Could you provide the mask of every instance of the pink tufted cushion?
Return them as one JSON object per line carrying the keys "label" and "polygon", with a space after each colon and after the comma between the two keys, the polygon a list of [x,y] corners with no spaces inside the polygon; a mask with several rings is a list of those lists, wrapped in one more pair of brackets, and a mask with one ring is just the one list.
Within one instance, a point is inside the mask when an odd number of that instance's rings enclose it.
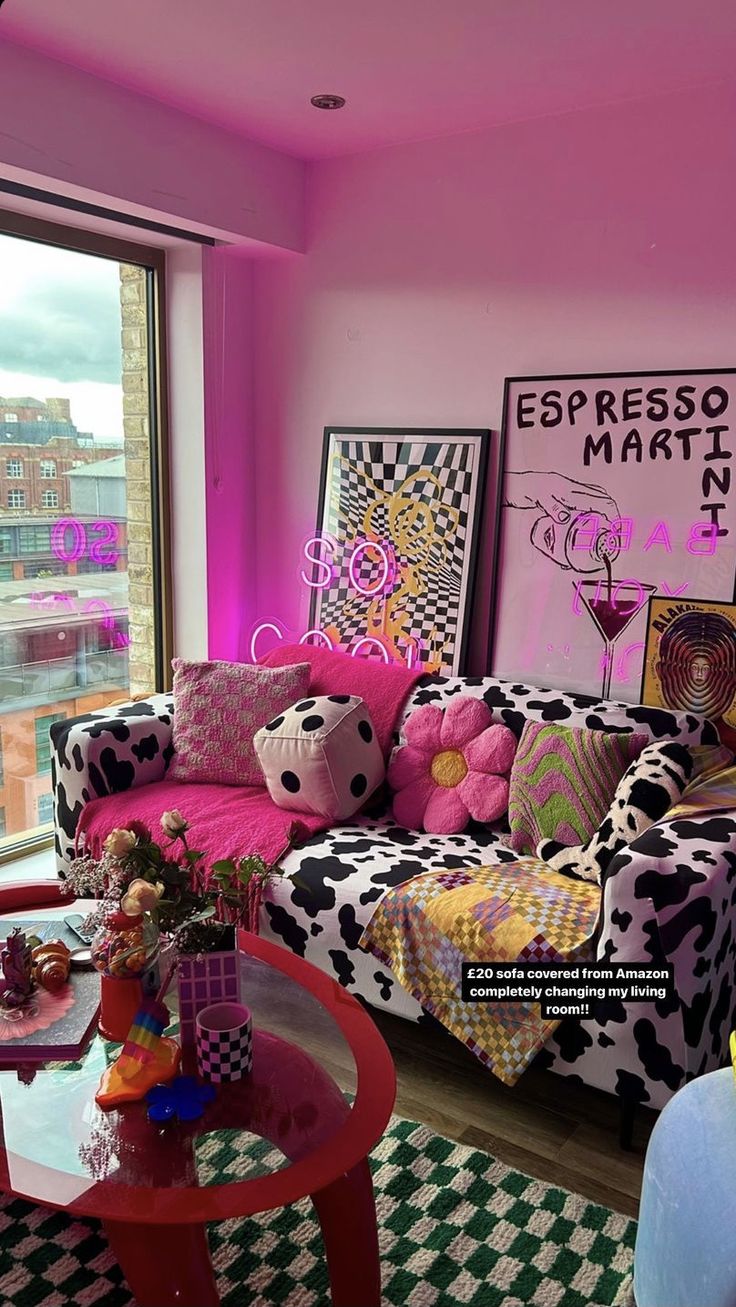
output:
{"label": "pink tufted cushion", "polygon": [[263,778],[252,741],[259,728],[306,693],[309,681],[309,667],[306,663],[275,668],[216,661],[191,662],[176,658],[171,663],[174,671],[173,693],[175,708],[173,723],[174,753],[166,779],[245,786],[263,786]]}
{"label": "pink tufted cushion", "polygon": [[461,833],[471,819],[485,823],[495,821],[508,807],[509,782],[508,777],[517,747],[515,737],[507,726],[493,722],[492,713],[484,701],[470,696],[457,695],[443,710],[433,703],[419,706],[407,718],[405,724],[406,745],[398,747],[393,753],[388,770],[388,783],[394,791],[393,810],[396,821],[407,828],[440,834]]}

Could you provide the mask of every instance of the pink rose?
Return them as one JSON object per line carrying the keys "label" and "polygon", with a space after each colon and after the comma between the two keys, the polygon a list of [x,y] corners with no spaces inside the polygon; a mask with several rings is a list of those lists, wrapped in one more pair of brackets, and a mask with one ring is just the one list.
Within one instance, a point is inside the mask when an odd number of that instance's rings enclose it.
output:
{"label": "pink rose", "polygon": [[178,809],[164,812],[161,818],[161,826],[165,835],[171,839],[176,839],[183,835],[189,828],[189,824]]}
{"label": "pink rose", "polygon": [[121,900],[121,910],[128,915],[135,916],[145,912],[149,912],[156,906],[164,891],[164,885],[160,882],[153,884],[140,878],[133,880]]}
{"label": "pink rose", "polygon": [[115,828],[110,833],[104,841],[104,846],[105,851],[115,858],[122,859],[129,853],[135,845],[137,837],[133,831],[127,829]]}

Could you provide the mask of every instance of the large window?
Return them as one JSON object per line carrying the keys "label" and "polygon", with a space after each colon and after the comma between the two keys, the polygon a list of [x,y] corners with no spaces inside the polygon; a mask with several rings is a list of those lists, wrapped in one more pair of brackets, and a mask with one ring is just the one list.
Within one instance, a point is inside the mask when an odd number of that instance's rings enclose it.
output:
{"label": "large window", "polygon": [[13,426],[0,470],[5,479],[0,504],[0,675],[0,809],[4,814],[0,853],[49,830],[52,817],[50,724],[162,686],[164,666],[168,664],[166,526],[158,489],[167,483],[163,455],[163,256],[160,251],[8,214],[0,215],[0,421]]}
{"label": "large window", "polygon": [[18,549],[21,554],[38,553],[50,554],[51,548],[51,528],[47,526],[40,526],[24,525],[19,528],[18,537]]}
{"label": "large window", "polygon": [[50,757],[51,759],[50,728],[52,724],[64,718],[67,714],[61,713],[56,713],[50,715],[37,717],[34,724],[35,730],[36,775],[41,776],[50,772],[51,768]]}
{"label": "large window", "polygon": [[37,815],[38,825],[43,826],[53,821],[53,795],[50,790],[39,795],[37,801]]}

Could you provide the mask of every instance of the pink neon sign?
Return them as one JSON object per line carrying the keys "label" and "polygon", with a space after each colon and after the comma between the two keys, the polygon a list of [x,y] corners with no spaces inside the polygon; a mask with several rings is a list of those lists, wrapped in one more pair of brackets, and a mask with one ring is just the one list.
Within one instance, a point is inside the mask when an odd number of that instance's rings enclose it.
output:
{"label": "pink neon sign", "polygon": [[317,553],[315,554],[310,553],[310,546],[314,545],[328,548],[333,554],[339,547],[339,543],[336,538],[328,533],[324,533],[319,536],[312,536],[303,545],[303,556],[318,569],[322,569],[327,575],[322,579],[312,580],[302,568],[300,575],[302,582],[310,588],[328,588],[335,577],[335,569],[333,564],[328,562]]}
{"label": "pink neon sign", "polygon": [[[605,536],[609,554],[617,554],[628,551],[634,543],[636,531],[636,520],[631,517],[617,518],[610,522],[599,514],[580,514],[575,521],[575,528],[571,545],[572,551],[590,551],[596,544],[601,534]],[[712,555],[716,552],[718,541],[718,529],[716,523],[699,521],[691,524],[688,529],[688,533],[683,543],[688,552],[695,555]],[[666,520],[659,520],[652,527],[643,545],[644,552],[659,546],[668,553],[672,553],[672,534]]]}
{"label": "pink neon sign", "polygon": [[[302,583],[310,589],[328,589],[337,576],[336,555],[343,546],[347,552],[347,558],[343,560],[350,586],[362,598],[375,601],[391,594],[396,584],[398,569],[393,546],[388,542],[359,537],[345,546],[330,532],[322,532],[308,537],[302,548],[302,557],[312,567],[308,569],[302,565],[299,575]],[[391,656],[396,647],[378,633],[366,634],[354,642],[348,651],[353,656],[371,656],[371,650],[385,662],[399,661],[411,668],[421,659],[422,641],[411,636],[406,637],[406,654],[396,659]],[[256,661],[263,636],[270,632],[281,642],[290,638],[278,619],[267,618],[255,625],[250,635],[250,657]],[[298,643],[317,642],[331,650],[335,647],[329,635],[319,628],[311,628],[298,638]],[[379,569],[368,584],[361,575],[361,565],[366,561]]]}
{"label": "pink neon sign", "polygon": [[61,608],[72,616],[78,616],[99,613],[101,618],[100,625],[111,633],[115,646],[119,648],[128,648],[131,642],[129,634],[117,630],[115,617],[112,609],[106,601],[96,598],[88,600],[80,607],[74,596],[63,593],[52,593],[37,592],[31,595],[31,607],[46,612]]}
{"label": "pink neon sign", "polygon": [[[293,642],[287,630],[275,621],[267,620],[256,624],[251,633],[249,648],[251,661],[256,662],[259,655],[259,641],[262,634],[269,631],[276,635],[279,643]],[[370,645],[379,653],[385,663],[396,661],[391,658],[387,649],[378,636],[366,636],[358,639],[347,651],[352,656],[362,656],[362,650]],[[313,628],[302,634],[296,642],[300,644],[308,644],[313,637],[331,651],[336,647],[326,633],[318,628]],[[421,655],[422,641],[417,639],[407,647],[405,665],[410,668],[416,665]]]}
{"label": "pink neon sign", "polygon": [[[117,549],[107,547],[116,545],[119,537],[119,527],[116,522],[109,520],[98,521],[91,524],[85,524],[77,518],[68,517],[57,520],[53,525],[51,532],[51,550],[60,561],[67,563],[77,562],[87,554],[92,561],[102,564],[116,564],[120,555]],[[101,533],[93,538],[89,537],[92,531]]]}
{"label": "pink neon sign", "polygon": [[[394,553],[391,547],[387,547],[377,542],[364,540],[357,543],[350,554],[348,564],[348,573],[352,586],[357,592],[366,597],[374,597],[380,594],[390,593],[394,585],[396,570]],[[382,577],[377,584],[369,588],[364,585],[358,573],[358,565],[356,560],[370,549],[377,552],[382,563],[383,573]]]}

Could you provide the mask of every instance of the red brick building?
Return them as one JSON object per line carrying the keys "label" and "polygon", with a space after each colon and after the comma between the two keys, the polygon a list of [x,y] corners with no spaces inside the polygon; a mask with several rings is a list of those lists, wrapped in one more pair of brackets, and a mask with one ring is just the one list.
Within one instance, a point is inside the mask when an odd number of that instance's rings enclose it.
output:
{"label": "red brick building", "polygon": [[98,448],[79,447],[73,438],[57,437],[42,445],[23,443],[4,443],[0,447],[0,509],[4,518],[9,512],[21,516],[30,512],[63,513],[70,510],[70,489],[68,473],[78,466],[98,461],[104,456]]}

